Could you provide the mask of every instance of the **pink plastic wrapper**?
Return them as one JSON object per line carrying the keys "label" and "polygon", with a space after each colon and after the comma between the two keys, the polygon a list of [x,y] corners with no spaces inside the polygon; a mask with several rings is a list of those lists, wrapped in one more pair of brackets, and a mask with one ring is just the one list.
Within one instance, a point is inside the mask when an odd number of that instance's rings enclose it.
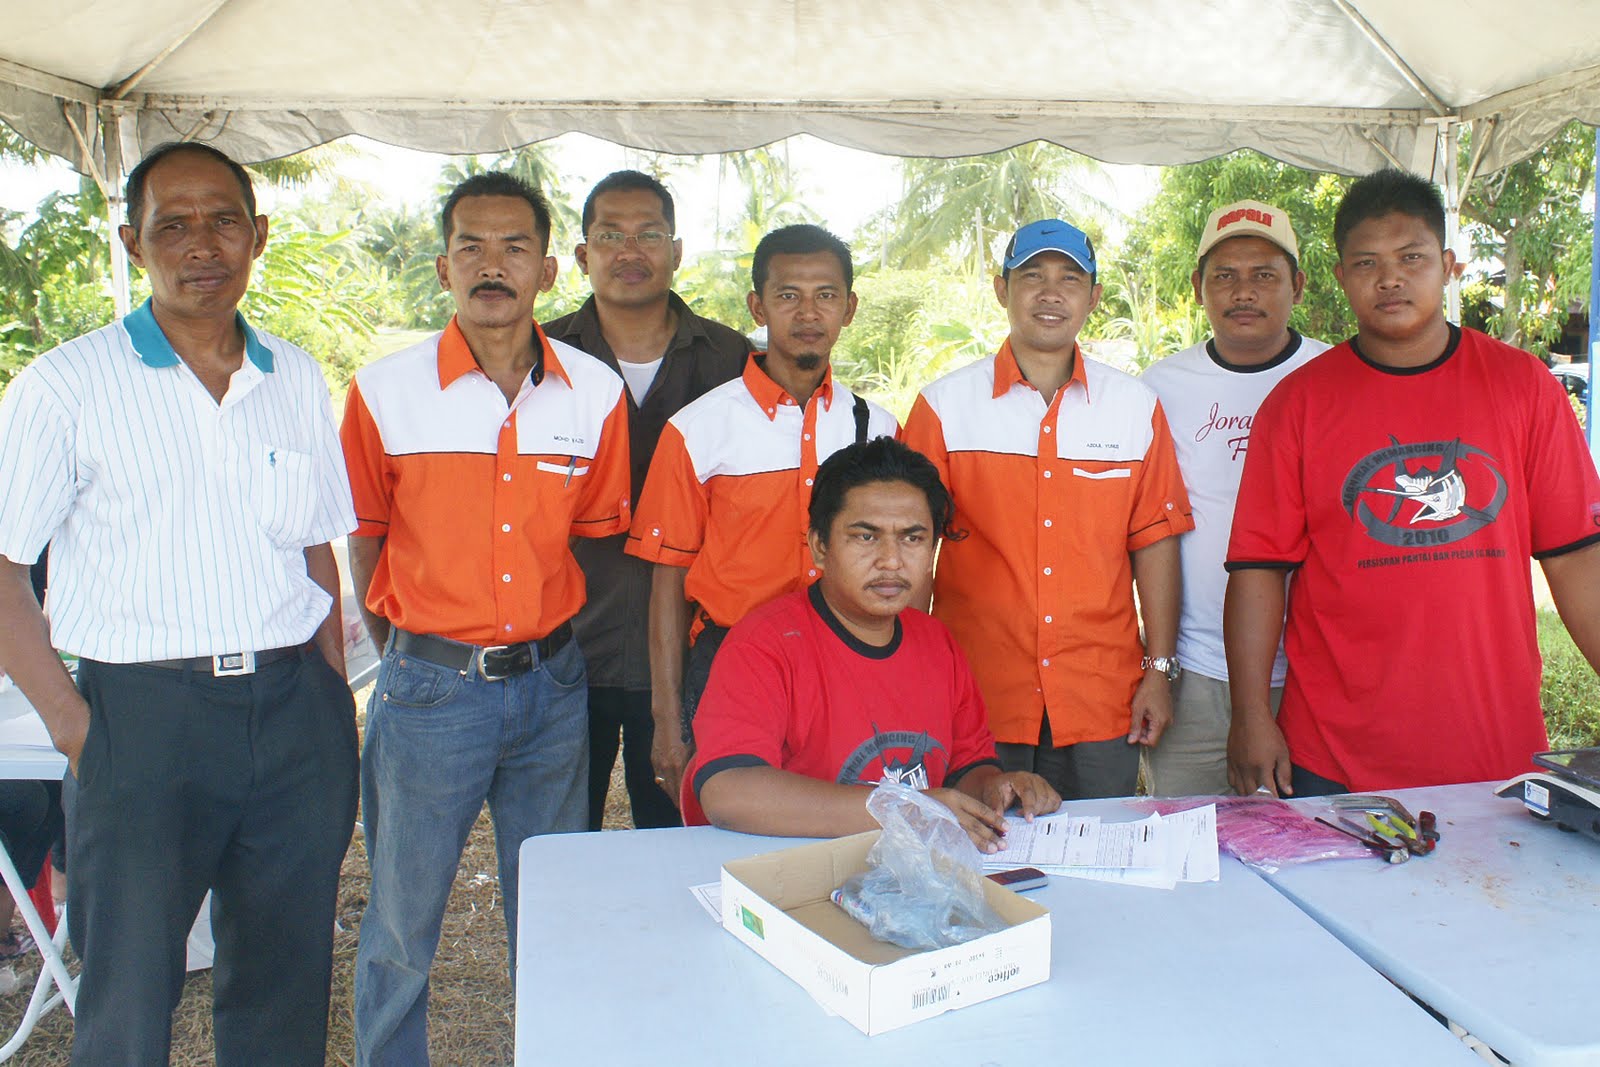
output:
{"label": "pink plastic wrapper", "polygon": [[1292,806],[1277,797],[1263,796],[1188,798],[1142,801],[1134,807],[1163,815],[1215,803],[1217,810],[1217,835],[1219,847],[1251,868],[1271,875],[1281,868],[1318,860],[1372,858],[1378,853],[1350,837],[1315,821],[1315,813],[1332,818],[1331,805],[1307,815],[1303,807]]}

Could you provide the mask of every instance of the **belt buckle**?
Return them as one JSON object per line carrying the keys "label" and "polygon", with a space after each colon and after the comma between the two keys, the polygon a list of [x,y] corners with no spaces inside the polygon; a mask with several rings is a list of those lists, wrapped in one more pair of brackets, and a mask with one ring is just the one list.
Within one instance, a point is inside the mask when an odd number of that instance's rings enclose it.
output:
{"label": "belt buckle", "polygon": [[256,655],[254,651],[212,655],[213,673],[214,677],[230,677],[254,674],[256,670]]}
{"label": "belt buckle", "polygon": [[491,673],[485,665],[486,657],[492,654],[499,655],[513,650],[519,646],[511,645],[503,645],[499,646],[486,646],[479,649],[475,654],[477,672],[484,681],[500,681],[512,676],[516,672],[500,673]]}

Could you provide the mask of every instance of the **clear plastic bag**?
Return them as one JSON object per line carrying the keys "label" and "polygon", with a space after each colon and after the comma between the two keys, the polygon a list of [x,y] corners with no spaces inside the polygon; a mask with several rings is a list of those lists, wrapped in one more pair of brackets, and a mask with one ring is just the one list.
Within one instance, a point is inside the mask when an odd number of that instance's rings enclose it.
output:
{"label": "clear plastic bag", "polygon": [[950,947],[1007,927],[1005,921],[986,903],[982,879],[983,859],[953,813],[945,805],[913,789],[885,781],[876,787],[867,802],[868,810],[883,828],[881,837],[868,854],[868,870],[849,879],[832,894],[833,901],[868,928],[874,938],[916,950]]}
{"label": "clear plastic bag", "polygon": [[1316,805],[1310,814],[1274,796],[1191,798],[1141,803],[1139,807],[1165,814],[1214,803],[1217,809],[1217,835],[1219,847],[1248,866],[1268,875],[1288,866],[1319,860],[1374,857],[1374,851],[1343,833],[1315,821],[1314,815],[1330,816],[1332,808]]}

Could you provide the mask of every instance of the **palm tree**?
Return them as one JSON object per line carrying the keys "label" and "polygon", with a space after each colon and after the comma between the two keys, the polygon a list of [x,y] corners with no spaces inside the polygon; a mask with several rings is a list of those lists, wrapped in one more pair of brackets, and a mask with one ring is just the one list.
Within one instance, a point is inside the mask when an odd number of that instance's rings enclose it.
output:
{"label": "palm tree", "polygon": [[490,156],[475,155],[458,157],[441,170],[438,187],[441,201],[456,186],[469,177],[492,171],[508,172],[543,192],[550,205],[552,216],[551,250],[567,248],[580,239],[581,215],[572,205],[564,187],[566,179],[559,169],[550,150],[542,144],[531,144]]}
{"label": "palm tree", "polygon": [[909,268],[924,267],[943,259],[973,262],[976,273],[985,273],[993,239],[1033,220],[1055,217],[1067,218],[1093,235],[1119,214],[1107,199],[1108,176],[1099,162],[1046,142],[1037,141],[987,155],[946,159],[907,159],[903,169],[905,192],[899,205],[879,214],[865,229],[880,236],[882,244],[873,257],[889,264]]}

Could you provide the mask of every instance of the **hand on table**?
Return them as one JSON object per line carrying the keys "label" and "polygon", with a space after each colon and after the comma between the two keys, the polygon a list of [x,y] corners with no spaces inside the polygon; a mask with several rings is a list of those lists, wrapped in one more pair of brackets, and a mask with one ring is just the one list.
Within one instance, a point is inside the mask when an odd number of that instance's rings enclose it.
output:
{"label": "hand on table", "polygon": [[983,801],[957,789],[949,788],[924,790],[924,794],[941,802],[952,811],[979,851],[986,854],[997,852],[1002,848],[1005,829],[1004,815]]}
{"label": "hand on table", "polygon": [[1003,814],[1015,803],[1024,819],[1031,821],[1035,815],[1051,814],[1060,808],[1061,798],[1055,789],[1039,775],[1029,772],[1009,772],[997,776],[984,784],[982,800],[994,810]]}

